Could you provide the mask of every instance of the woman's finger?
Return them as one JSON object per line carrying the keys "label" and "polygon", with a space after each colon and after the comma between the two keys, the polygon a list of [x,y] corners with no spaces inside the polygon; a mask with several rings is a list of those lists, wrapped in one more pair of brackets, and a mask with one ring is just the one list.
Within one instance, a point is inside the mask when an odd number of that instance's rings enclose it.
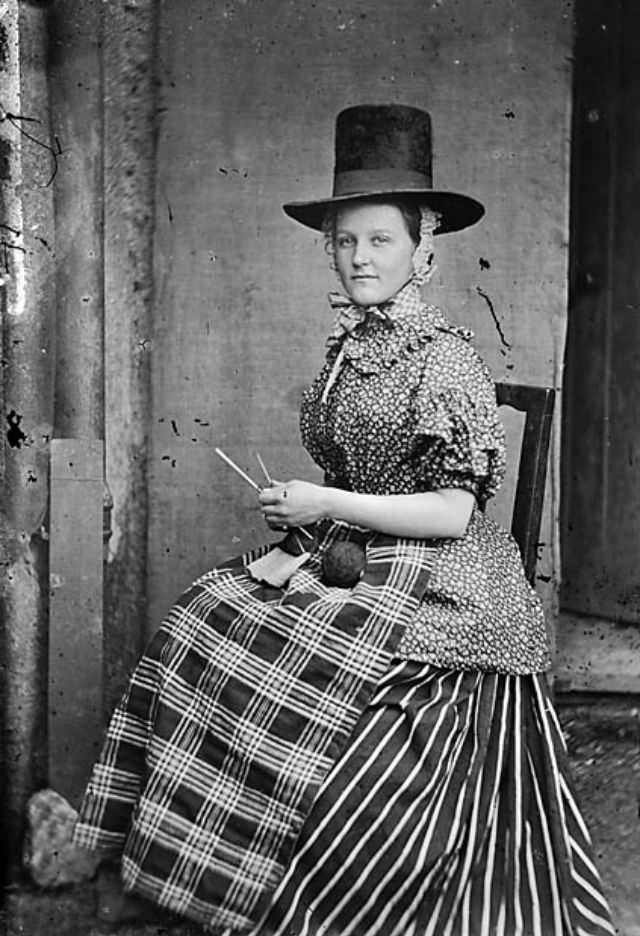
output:
{"label": "woman's finger", "polygon": [[262,511],[265,516],[270,518],[281,519],[285,516],[286,513],[281,504],[277,503],[263,506]]}
{"label": "woman's finger", "polygon": [[289,526],[282,522],[282,518],[274,517],[266,517],[265,515],[265,520],[270,529],[279,531],[288,530]]}
{"label": "woman's finger", "polygon": [[276,505],[281,503],[287,499],[288,493],[285,485],[280,484],[276,487],[265,488],[261,491],[258,497],[259,502],[263,505]]}

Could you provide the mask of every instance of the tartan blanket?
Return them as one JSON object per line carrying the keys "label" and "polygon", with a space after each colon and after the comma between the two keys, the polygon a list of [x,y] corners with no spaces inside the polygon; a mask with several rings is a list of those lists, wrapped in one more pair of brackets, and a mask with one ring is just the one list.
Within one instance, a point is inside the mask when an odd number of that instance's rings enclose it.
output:
{"label": "tartan blanket", "polygon": [[402,630],[416,611],[427,582],[435,548],[424,542],[371,534],[366,545],[367,563],[363,578],[351,589],[328,587],[320,579],[322,552],[337,538],[351,537],[350,528],[331,522],[323,526],[317,550],[283,590],[257,583],[244,570],[251,556],[240,557],[203,575],[180,597],[153,638],[111,720],[102,751],[87,787],[74,834],[75,844],[121,856],[124,887],[215,932],[247,933],[259,921],[280,879],[317,790],[346,744],[359,716],[388,667]]}

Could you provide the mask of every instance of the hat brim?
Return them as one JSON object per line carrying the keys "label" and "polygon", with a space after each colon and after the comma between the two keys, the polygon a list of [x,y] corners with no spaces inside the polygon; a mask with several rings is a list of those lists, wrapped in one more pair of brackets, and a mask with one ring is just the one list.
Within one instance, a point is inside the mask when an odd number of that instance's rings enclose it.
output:
{"label": "hat brim", "polygon": [[484,214],[485,210],[482,204],[469,196],[455,192],[415,189],[369,191],[365,193],[351,193],[320,200],[287,203],[283,205],[284,212],[293,219],[306,226],[316,230],[321,230],[328,210],[332,207],[354,202],[405,199],[431,208],[440,214],[440,222],[434,233],[438,234],[458,231],[477,223]]}

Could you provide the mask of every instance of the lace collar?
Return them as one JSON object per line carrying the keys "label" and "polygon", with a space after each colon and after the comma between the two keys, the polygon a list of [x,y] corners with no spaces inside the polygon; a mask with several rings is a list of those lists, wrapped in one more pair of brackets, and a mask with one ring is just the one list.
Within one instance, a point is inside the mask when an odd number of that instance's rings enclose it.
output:
{"label": "lace collar", "polygon": [[338,355],[343,359],[347,358],[354,367],[364,373],[372,373],[393,365],[409,351],[416,350],[431,341],[440,332],[449,332],[469,342],[474,334],[467,329],[451,325],[438,307],[424,303],[416,284],[410,282],[390,300],[380,305],[363,308],[354,304],[347,298],[338,294],[330,294],[331,305],[337,312],[333,330],[327,341],[330,359]]}

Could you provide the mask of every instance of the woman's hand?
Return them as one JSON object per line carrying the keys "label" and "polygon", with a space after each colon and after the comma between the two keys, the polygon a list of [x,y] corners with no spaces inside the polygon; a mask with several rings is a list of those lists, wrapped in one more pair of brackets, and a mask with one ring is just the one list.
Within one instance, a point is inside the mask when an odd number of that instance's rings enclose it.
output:
{"label": "woman's hand", "polygon": [[458,538],[466,533],[475,502],[474,494],[462,489],[442,489],[437,491],[408,494],[377,495],[353,492],[297,480],[284,483],[275,482],[259,493],[259,500],[264,517],[271,528],[281,529],[312,524],[325,517],[395,536],[423,539]]}
{"label": "woman's hand", "polygon": [[292,480],[285,483],[273,481],[271,486],[262,490],[258,496],[263,515],[272,529],[295,527],[314,523],[327,516],[325,487],[300,480]]}

